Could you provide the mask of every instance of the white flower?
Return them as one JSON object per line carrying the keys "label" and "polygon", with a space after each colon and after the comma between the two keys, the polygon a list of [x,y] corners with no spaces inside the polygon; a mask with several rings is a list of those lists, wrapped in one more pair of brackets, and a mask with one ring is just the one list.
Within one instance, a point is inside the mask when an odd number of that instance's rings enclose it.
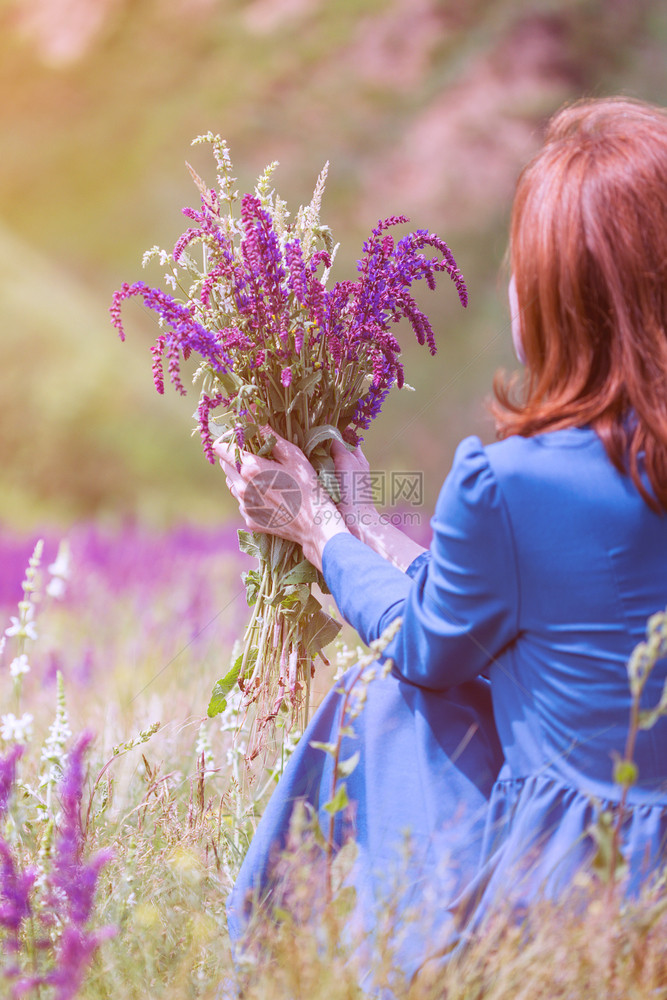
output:
{"label": "white flower", "polygon": [[[10,616],[10,627],[5,630],[5,636],[10,637],[15,636],[21,638],[27,638],[33,640],[37,640],[37,633],[35,623],[29,620],[27,620],[22,623],[18,617]],[[25,616],[27,618],[32,616]]]}
{"label": "white flower", "polygon": [[211,744],[205,722],[202,722],[198,732],[198,736],[195,747],[195,756],[199,762],[203,753],[204,761],[204,767],[210,769],[214,767],[215,761]]}
{"label": "white flower", "polygon": [[65,581],[69,578],[70,572],[71,554],[69,544],[65,539],[60,543],[57,555],[56,560],[48,566],[48,570],[52,577],[46,588],[46,593],[50,596],[56,599],[61,599],[64,595],[66,590]]}
{"label": "white flower", "polygon": [[49,582],[46,588],[46,593],[50,596],[56,599],[61,599],[64,595],[66,591],[66,587],[64,579],[59,576],[54,576]]}
{"label": "white flower", "polygon": [[27,654],[23,654],[14,658],[10,664],[10,673],[13,678],[17,678],[22,675],[27,674],[30,670],[30,666]]}
{"label": "white flower", "polygon": [[0,657],[2,657],[6,643],[6,639],[4,636],[0,637]]}
{"label": "white flower", "polygon": [[5,636],[12,637],[19,634],[22,629],[22,626],[18,618],[14,616],[11,616],[10,621],[10,625],[5,631]]}
{"label": "white flower", "polygon": [[64,580],[69,578],[70,572],[71,553],[68,541],[64,540],[60,543],[56,559],[54,562],[48,566],[49,573],[53,576],[61,578]]}
{"label": "white flower", "polygon": [[6,741],[14,741],[19,742],[29,738],[32,732],[33,715],[29,713],[24,713],[19,719],[12,713],[8,713],[0,717],[0,737]]}

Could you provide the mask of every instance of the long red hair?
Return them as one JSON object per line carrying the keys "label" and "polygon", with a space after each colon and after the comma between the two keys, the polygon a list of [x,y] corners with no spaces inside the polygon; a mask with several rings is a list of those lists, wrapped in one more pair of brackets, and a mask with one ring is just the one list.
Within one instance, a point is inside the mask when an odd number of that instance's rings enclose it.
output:
{"label": "long red hair", "polygon": [[511,219],[510,258],[520,310],[521,339],[526,365],[525,380],[518,393],[517,377],[496,376],[494,410],[499,438],[514,434],[529,436],[548,430],[587,425],[596,429],[614,466],[630,475],[646,502],[655,510],[667,510],[667,113],[662,109],[627,98],[583,100],[558,112],[550,122],[543,147],[520,174]]}

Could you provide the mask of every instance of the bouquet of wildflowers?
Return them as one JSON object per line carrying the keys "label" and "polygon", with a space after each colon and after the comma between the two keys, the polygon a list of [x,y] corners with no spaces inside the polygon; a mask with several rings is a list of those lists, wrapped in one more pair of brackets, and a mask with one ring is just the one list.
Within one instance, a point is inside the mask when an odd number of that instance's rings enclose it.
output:
{"label": "bouquet of wildflowers", "polygon": [[[195,353],[200,363],[193,380],[201,385],[196,420],[206,458],[214,463],[213,440],[221,435],[243,449],[269,456],[275,439],[263,439],[258,428],[267,423],[306,453],[334,502],[339,500],[330,450],[332,438],[354,446],[379,411],[390,388],[405,384],[399,344],[390,327],[404,317],[410,322],[419,343],[436,352],[432,327],[410,293],[411,283],[422,278],[433,289],[438,272],[448,273],[464,306],[467,302],[466,286],[446,243],[423,229],[396,240],[388,230],[409,220],[399,215],[380,222],[364,246],[356,281],[341,281],[325,288],[336,250],[329,230],[319,219],[327,168],[319,176],[311,202],[291,220],[286,205],[270,187],[275,162],[261,175],[253,192],[238,198],[227,144],[211,133],[194,141],[211,143],[217,167],[217,189],[211,189],[190,169],[201,196],[200,207],[183,209],[191,224],[169,254],[154,247],[144,260],[157,256],[170,269],[166,279],[174,294],[138,282],[123,285],[114,295],[111,319],[122,337],[121,302],[135,295],[159,315],[161,330],[153,347],[153,375],[157,392],[164,392],[164,363],[175,390],[184,395],[180,361]],[[239,532],[241,549],[258,558],[258,568],[245,574],[248,603],[253,609],[241,651],[228,674],[215,686],[208,714],[224,710],[226,694],[238,684],[247,706],[257,705],[258,733],[282,708],[307,717],[309,688],[315,659],[338,632],[339,625],[325,613],[311,589],[314,583],[327,592],[320,574],[304,557],[299,546],[274,535]],[[257,512],[261,512],[263,488],[283,490],[285,517],[294,516],[299,497],[291,496],[289,481],[257,484]]]}

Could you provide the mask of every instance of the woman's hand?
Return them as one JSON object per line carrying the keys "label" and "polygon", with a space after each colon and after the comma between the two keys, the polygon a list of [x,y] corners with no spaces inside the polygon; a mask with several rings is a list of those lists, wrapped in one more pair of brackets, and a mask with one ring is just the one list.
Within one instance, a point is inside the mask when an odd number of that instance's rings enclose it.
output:
{"label": "woman's hand", "polygon": [[271,459],[240,451],[240,471],[236,466],[236,449],[219,439],[213,446],[226,476],[226,482],[232,494],[238,501],[241,514],[249,530],[274,534],[301,545],[306,558],[321,571],[323,546],[335,534],[347,531],[343,517],[319,482],[314,469],[302,451],[267,426],[262,429],[263,435],[275,437]]}
{"label": "woman's hand", "polygon": [[359,446],[351,450],[339,441],[334,439],[331,446],[331,455],[333,459],[339,488],[340,498],[337,508],[350,532],[358,538],[366,542],[375,535],[380,524],[381,517],[372,500],[372,483],[370,467],[367,459]]}
{"label": "woman's hand", "polygon": [[385,514],[378,511],[372,501],[372,478],[369,463],[359,446],[351,451],[335,439],[332,443],[331,453],[335,466],[341,498],[337,508],[346,526],[350,532],[382,556],[404,571],[425,549],[407,535]]}

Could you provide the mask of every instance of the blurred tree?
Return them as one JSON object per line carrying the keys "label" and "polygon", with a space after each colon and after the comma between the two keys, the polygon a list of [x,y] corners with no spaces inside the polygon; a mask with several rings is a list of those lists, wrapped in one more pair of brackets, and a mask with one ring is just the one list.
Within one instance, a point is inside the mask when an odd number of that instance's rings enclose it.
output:
{"label": "blurred tree", "polygon": [[414,225],[435,229],[450,242],[471,290],[469,313],[457,315],[446,294],[423,302],[442,338],[438,364],[427,364],[408,347],[408,378],[420,395],[400,394],[385,408],[383,442],[369,436],[368,453],[380,465],[414,463],[433,473],[432,499],[459,436],[468,432],[492,433],[481,406],[495,366],[512,363],[504,301],[496,279],[504,251],[507,213],[516,173],[536,147],[544,119],[565,99],[621,91],[659,102],[665,94],[667,11],[650,0],[476,0],[464,5],[447,0],[170,0],[13,0],[0,8],[0,84],[8,98],[0,105],[3,151],[0,169],[0,303],[3,325],[0,377],[0,518],[73,517],[104,510],[149,512],[153,517],[218,517],[221,495],[214,474],[187,439],[195,398],[153,397],[147,349],[155,327],[138,312],[127,321],[132,333],[124,348],[116,342],[105,313],[112,291],[123,280],[139,278],[141,252],[157,242],[169,249],[180,232],[179,208],[197,199],[182,161],[190,159],[204,178],[214,176],[206,151],[188,148],[194,135],[213,128],[229,140],[242,188],[247,188],[268,160],[282,161],[275,183],[294,208],[308,197],[323,161],[332,161],[324,213],[343,245],[335,277],[351,275],[361,241],[380,216],[407,211]]}

